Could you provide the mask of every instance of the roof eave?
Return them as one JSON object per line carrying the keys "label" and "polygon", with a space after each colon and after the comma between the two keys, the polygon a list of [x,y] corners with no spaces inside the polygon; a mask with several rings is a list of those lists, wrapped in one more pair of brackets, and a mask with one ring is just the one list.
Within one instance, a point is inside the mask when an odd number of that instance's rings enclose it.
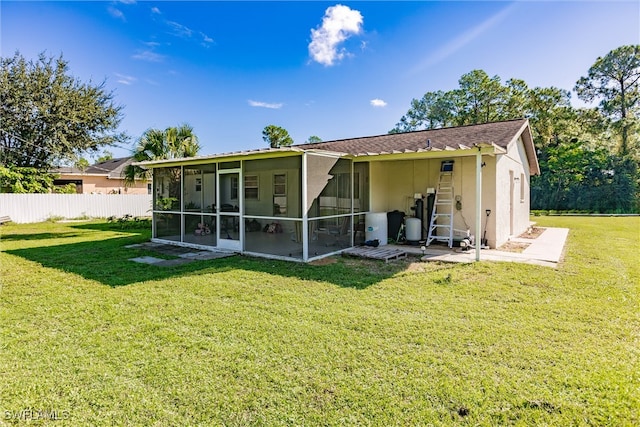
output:
{"label": "roof eave", "polygon": [[373,161],[404,160],[423,159],[440,159],[458,157],[466,157],[475,156],[478,152],[479,148],[481,155],[488,155],[492,156],[506,153],[505,149],[493,143],[482,143],[471,146],[457,149],[453,147],[446,149],[437,149],[413,151],[407,151],[400,153],[362,153],[351,156],[357,161],[362,161],[366,160]]}
{"label": "roof eave", "polygon": [[217,154],[202,156],[185,158],[157,160],[152,161],[134,162],[133,165],[142,167],[148,169],[152,169],[158,167],[169,167],[187,165],[192,165],[207,164],[214,160],[232,161],[243,160],[252,160],[279,157],[285,157],[301,155],[304,150],[292,147],[282,147],[277,149],[271,148]]}
{"label": "roof eave", "polygon": [[509,146],[514,143],[521,137],[523,142],[529,165],[530,173],[532,175],[540,175],[540,170],[535,147],[531,130],[528,119],[527,118],[521,127],[512,140],[508,145]]}

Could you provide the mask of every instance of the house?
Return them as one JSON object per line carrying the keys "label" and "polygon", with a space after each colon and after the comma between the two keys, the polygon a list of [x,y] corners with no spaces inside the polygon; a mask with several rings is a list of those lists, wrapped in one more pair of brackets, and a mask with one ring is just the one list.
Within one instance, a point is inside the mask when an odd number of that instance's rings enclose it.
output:
{"label": "house", "polygon": [[102,194],[151,194],[151,182],[147,180],[140,180],[131,185],[129,184],[125,185],[125,181],[123,175],[124,168],[133,162],[133,157],[126,157],[122,158],[116,158],[103,161],[90,166],[84,170],[73,167],[67,167],[59,168],[55,171],[60,177],[54,180],[54,185],[59,186],[63,186],[69,184],[75,184],[77,193]]}
{"label": "house", "polygon": [[[389,215],[403,213],[421,219],[420,241],[426,240],[436,190],[444,168],[451,169],[453,192],[451,200],[452,224],[457,239],[469,232],[478,242],[485,237],[489,247],[496,247],[529,227],[530,175],[540,174],[528,120],[520,119],[493,123],[304,144],[278,148],[268,148],[181,159],[154,161],[139,163],[153,171],[153,240],[201,248],[215,248],[274,258],[307,261],[333,254],[377,236],[383,245],[388,237],[396,237],[389,229]],[[476,260],[480,257],[480,245],[476,245]]]}

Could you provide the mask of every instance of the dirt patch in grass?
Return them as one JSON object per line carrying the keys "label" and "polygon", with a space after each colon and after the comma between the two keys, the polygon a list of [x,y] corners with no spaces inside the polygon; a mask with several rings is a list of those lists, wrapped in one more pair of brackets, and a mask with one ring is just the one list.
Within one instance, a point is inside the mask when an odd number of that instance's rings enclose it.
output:
{"label": "dirt patch in grass", "polygon": [[406,271],[411,272],[424,272],[430,270],[430,269],[426,263],[421,261],[417,262],[415,261],[409,261],[406,268]]}
{"label": "dirt patch in grass", "polygon": [[517,237],[522,238],[535,239],[541,235],[546,229],[547,228],[538,227],[532,226],[534,227],[531,227],[526,231]]}
{"label": "dirt patch in grass", "polygon": [[[521,242],[508,241],[498,248],[496,248],[500,251],[522,253],[531,243]],[[519,235],[518,238],[531,239],[531,240],[535,239],[541,235],[546,229],[542,227],[533,226],[528,228],[525,232]]]}
{"label": "dirt patch in grass", "polygon": [[338,261],[336,257],[326,257],[320,259],[309,262],[310,265],[319,266],[329,265],[334,264]]}
{"label": "dirt patch in grass", "polygon": [[520,253],[524,251],[530,245],[529,243],[513,242],[509,241],[504,244],[498,248],[499,251]]}

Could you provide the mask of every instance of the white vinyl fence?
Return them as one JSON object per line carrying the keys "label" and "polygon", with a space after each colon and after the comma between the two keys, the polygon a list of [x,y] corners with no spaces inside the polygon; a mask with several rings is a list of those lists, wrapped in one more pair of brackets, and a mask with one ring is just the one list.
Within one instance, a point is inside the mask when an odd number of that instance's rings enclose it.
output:
{"label": "white vinyl fence", "polygon": [[98,194],[0,194],[0,216],[9,216],[14,223],[28,223],[41,222],[53,218],[64,218],[68,219],[89,217],[96,218],[106,218],[112,216],[121,217],[125,215],[140,216],[151,216],[152,195],[120,195]]}

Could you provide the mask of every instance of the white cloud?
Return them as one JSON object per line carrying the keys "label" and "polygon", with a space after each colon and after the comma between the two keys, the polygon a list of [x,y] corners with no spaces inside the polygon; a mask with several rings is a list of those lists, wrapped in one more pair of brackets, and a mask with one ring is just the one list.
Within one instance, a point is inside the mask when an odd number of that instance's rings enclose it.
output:
{"label": "white cloud", "polygon": [[[123,21],[126,22],[126,18],[123,12],[118,8],[113,6],[109,6],[107,10],[110,15],[115,18]],[[118,3],[121,5],[131,5],[136,3],[136,0],[120,0],[116,2],[113,3]]]}
{"label": "white cloud", "polygon": [[151,10],[152,13],[155,14],[161,14],[161,11],[156,7],[152,7]]}
{"label": "white cloud", "polygon": [[388,104],[384,100],[376,98],[377,99],[372,99],[370,102],[371,106],[376,107],[384,107]]}
{"label": "white cloud", "polygon": [[179,37],[190,38],[193,34],[193,30],[183,25],[173,21],[166,21],[167,25],[168,25],[172,28],[173,34]]}
{"label": "white cloud", "polygon": [[205,47],[209,47],[215,41],[210,37],[206,34],[200,31],[195,31],[188,27],[177,22],[168,20],[164,22],[170,27],[172,35],[185,39],[195,40],[200,39],[200,44]]}
{"label": "white cloud", "polygon": [[143,50],[145,51],[140,51],[132,56],[133,59],[146,61],[151,62],[163,62],[165,58],[165,56],[154,52],[150,50]]}
{"label": "white cloud", "polygon": [[316,29],[311,29],[311,36],[312,40],[308,47],[309,52],[313,60],[326,66],[332,66],[336,61],[340,61],[345,55],[345,51],[343,48],[339,50],[339,45],[354,34],[360,34],[363,22],[363,17],[359,11],[353,10],[346,6],[338,4],[327,8],[320,27]]}
{"label": "white cloud", "polygon": [[135,77],[122,74],[118,73],[115,73],[115,74],[117,78],[117,82],[126,85],[130,85],[137,80]]}
{"label": "white cloud", "polygon": [[279,103],[268,103],[259,101],[249,100],[248,99],[248,104],[253,107],[259,107],[271,109],[279,109],[285,104]]}
{"label": "white cloud", "polygon": [[208,45],[213,43],[214,41],[212,38],[205,34],[201,32],[200,33],[200,34],[202,38],[202,43],[204,46],[208,46]]}
{"label": "white cloud", "polygon": [[125,21],[126,19],[123,12],[120,10],[113,7],[109,7],[108,10],[109,14],[113,17]]}

